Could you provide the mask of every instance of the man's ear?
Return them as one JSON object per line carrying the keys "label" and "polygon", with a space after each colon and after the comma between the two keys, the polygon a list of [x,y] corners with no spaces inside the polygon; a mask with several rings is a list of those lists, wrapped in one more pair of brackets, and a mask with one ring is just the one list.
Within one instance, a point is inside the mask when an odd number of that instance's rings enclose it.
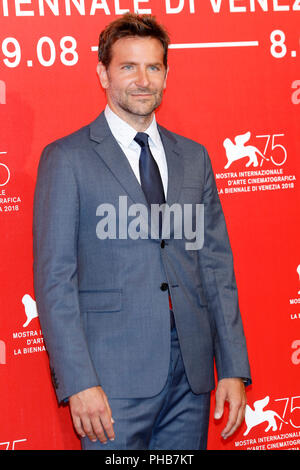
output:
{"label": "man's ear", "polygon": [[104,66],[102,62],[99,62],[97,65],[97,73],[101,84],[104,89],[107,89],[109,85],[109,82],[107,70],[105,66]]}

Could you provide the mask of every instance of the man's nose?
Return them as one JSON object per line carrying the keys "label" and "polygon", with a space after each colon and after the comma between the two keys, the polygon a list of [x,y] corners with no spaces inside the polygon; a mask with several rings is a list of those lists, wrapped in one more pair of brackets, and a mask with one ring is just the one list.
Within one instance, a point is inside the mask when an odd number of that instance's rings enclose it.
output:
{"label": "man's nose", "polygon": [[150,82],[147,70],[144,68],[140,68],[137,73],[136,80],[135,82],[137,86],[144,87],[144,88],[148,86],[149,86]]}

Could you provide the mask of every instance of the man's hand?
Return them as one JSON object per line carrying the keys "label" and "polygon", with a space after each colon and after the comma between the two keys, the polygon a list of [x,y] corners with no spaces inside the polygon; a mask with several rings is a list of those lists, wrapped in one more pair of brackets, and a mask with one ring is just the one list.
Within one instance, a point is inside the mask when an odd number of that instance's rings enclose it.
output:
{"label": "man's hand", "polygon": [[101,387],[95,387],[89,388],[71,396],[69,399],[69,404],[74,426],[79,436],[84,437],[87,435],[92,442],[96,442],[98,437],[100,442],[105,443],[107,442],[107,436],[110,440],[114,440],[115,436],[113,428],[113,422],[111,410],[106,395]]}
{"label": "man's hand", "polygon": [[229,402],[229,414],[227,423],[221,434],[221,436],[225,439],[235,432],[244,420],[246,403],[247,403],[244,382],[239,378],[227,378],[219,381],[216,392],[216,403],[214,417],[216,419],[220,419],[223,415],[225,401]]}

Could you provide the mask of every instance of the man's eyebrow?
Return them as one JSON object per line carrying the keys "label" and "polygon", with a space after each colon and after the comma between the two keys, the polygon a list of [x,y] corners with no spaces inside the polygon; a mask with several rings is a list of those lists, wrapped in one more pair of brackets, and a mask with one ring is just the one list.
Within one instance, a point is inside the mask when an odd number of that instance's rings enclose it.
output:
{"label": "man's eyebrow", "polygon": [[[119,64],[121,65],[139,65],[139,63],[138,62],[130,61],[124,61]],[[145,65],[163,66],[163,62],[150,62]]]}
{"label": "man's eyebrow", "polygon": [[163,62],[156,62],[152,63],[149,63],[148,65],[161,66],[163,65]]}

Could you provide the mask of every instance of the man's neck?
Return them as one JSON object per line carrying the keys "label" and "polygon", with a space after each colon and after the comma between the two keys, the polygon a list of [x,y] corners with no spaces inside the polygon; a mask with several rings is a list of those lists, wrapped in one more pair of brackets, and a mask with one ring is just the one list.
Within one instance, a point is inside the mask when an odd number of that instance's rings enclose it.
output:
{"label": "man's neck", "polygon": [[144,132],[150,125],[152,121],[154,116],[154,112],[153,111],[150,115],[142,116],[129,113],[121,109],[117,109],[111,104],[113,103],[108,104],[110,108],[117,116],[128,124],[138,132]]}

